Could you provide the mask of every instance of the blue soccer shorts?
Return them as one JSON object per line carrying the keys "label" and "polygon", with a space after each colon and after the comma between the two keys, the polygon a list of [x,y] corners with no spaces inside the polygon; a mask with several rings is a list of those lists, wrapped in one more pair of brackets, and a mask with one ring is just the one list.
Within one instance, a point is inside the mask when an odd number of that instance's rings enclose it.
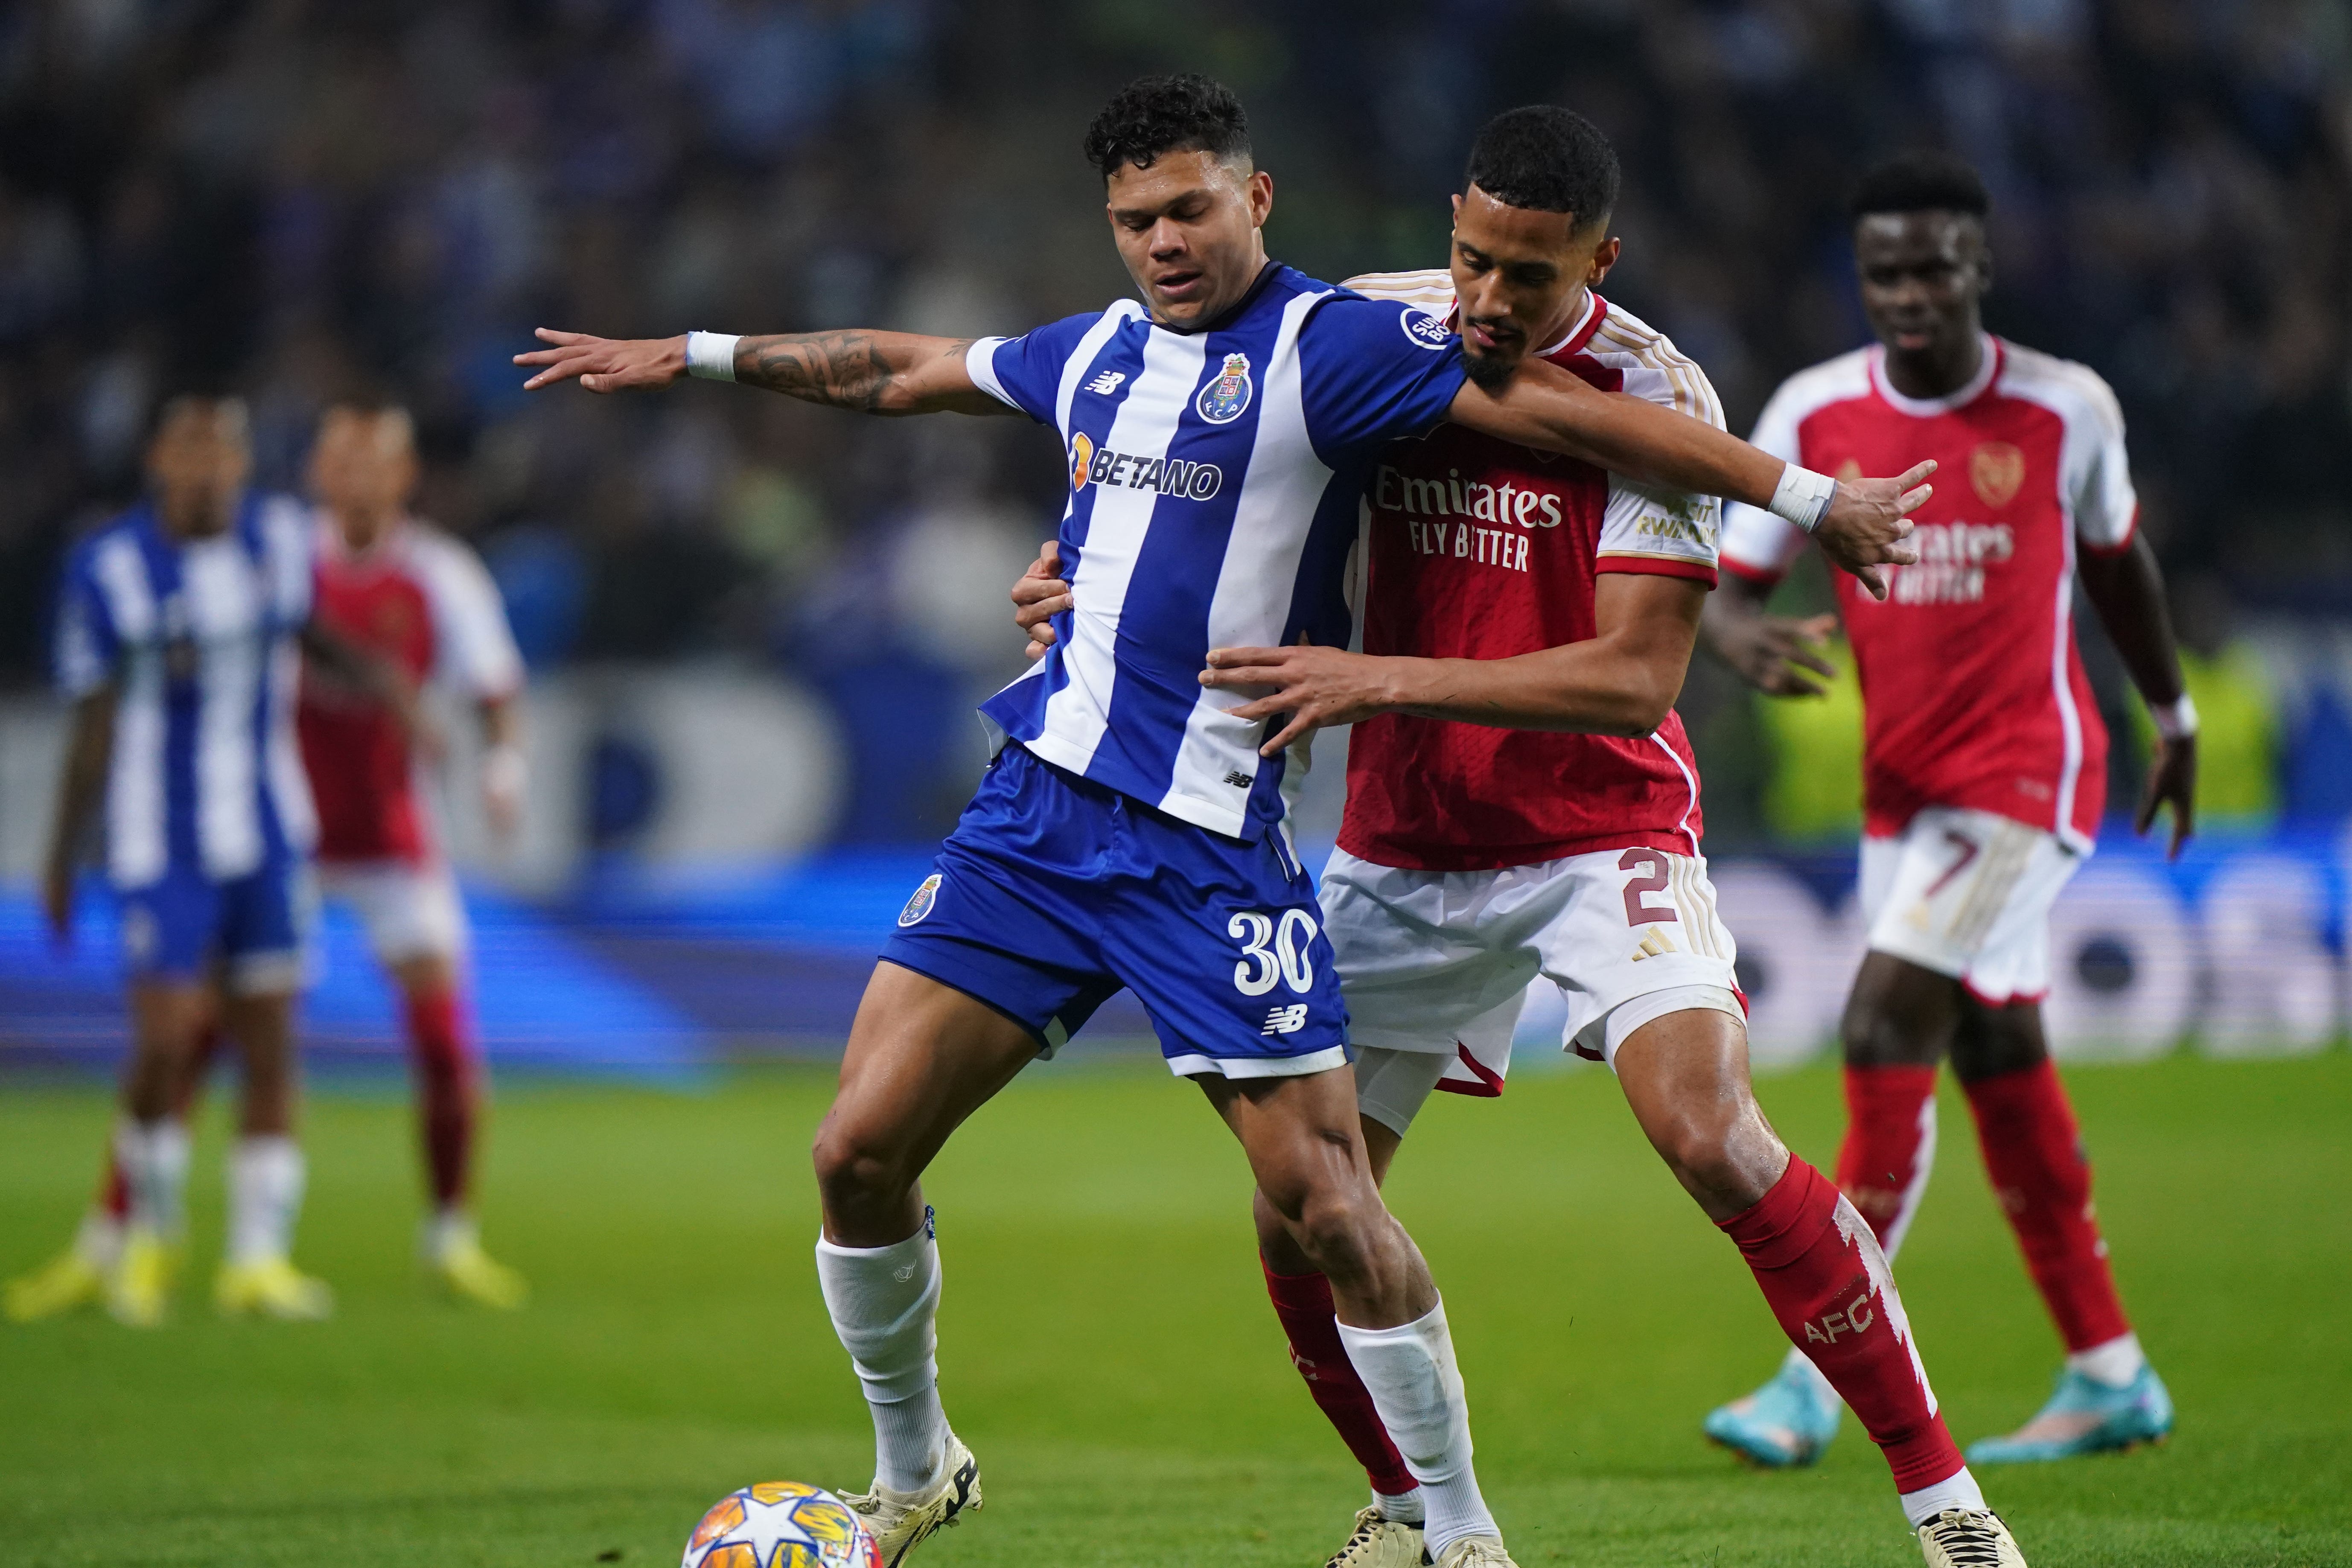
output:
{"label": "blue soccer shorts", "polygon": [[197,982],[218,977],[234,994],[286,994],[300,989],[307,976],[310,935],[316,919],[317,895],[309,863],[292,858],[271,858],[251,874],[221,881],[207,877],[197,868],[175,865],[158,880],[135,889],[118,889],[122,952],[132,979]]}
{"label": "blue soccer shorts", "polygon": [[1347,1017],[1312,882],[1274,833],[1243,843],[1194,826],[1042,761],[1014,743],[1001,752],[926,879],[909,900],[880,957],[968,994],[1029,1029],[1049,1057],[1121,987],[1133,989],[1150,1017],[1172,1072],[1240,1079],[1316,1073],[1349,1062]]}

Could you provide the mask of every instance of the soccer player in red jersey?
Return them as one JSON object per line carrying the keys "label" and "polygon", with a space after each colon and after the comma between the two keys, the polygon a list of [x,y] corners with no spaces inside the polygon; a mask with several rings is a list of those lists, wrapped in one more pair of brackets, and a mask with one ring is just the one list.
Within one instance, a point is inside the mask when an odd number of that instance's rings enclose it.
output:
{"label": "soccer player in red jersey", "polygon": [[[1345,820],[1320,894],[1349,1011],[1363,1137],[1381,1175],[1432,1090],[1499,1095],[1525,990],[1540,975],[1567,999],[1566,1047],[1612,1066],[1643,1129],[1696,1202],[1736,1243],[1790,1337],[1859,1410],[1884,1447],[1928,1563],[2022,1563],[1945,1430],[1892,1279],[1868,1226],[1830,1183],[1784,1147],[1755,1103],[1748,1079],[1743,1001],[1705,866],[1696,768],[1674,704],[1716,573],[1719,515],[1714,500],[1635,485],[1590,466],[1452,425],[1390,447],[1364,494],[1362,653],[1311,647],[1215,650],[1202,681],[1258,694],[1242,714],[1272,720],[1271,753],[1323,724],[1352,723]],[[1619,184],[1616,157],[1598,131],[1566,110],[1540,106],[1504,113],[1480,133],[1456,206],[1451,270],[1358,278],[1357,291],[1410,300],[1457,327],[1471,353],[1509,365],[1532,353],[1589,382],[1722,423],[1707,378],[1662,334],[1593,292],[1620,254],[1607,224]],[[1312,1394],[1365,1466],[1375,1495],[1332,1568],[1402,1568],[1421,1561],[1408,1436],[1384,1429],[1334,1329],[1330,1289],[1259,1199],[1257,1227],[1269,1292]],[[1043,559],[1014,595],[1041,645],[1069,599]]]}
{"label": "soccer player in red jersey", "polygon": [[[1865,703],[1865,825],[1860,873],[1869,945],[1842,1025],[1849,1120],[1837,1182],[1893,1257],[1923,1197],[1935,1146],[1937,1068],[1948,1056],[1969,1100],[1988,1172],[2069,1353],[2054,1396],[2022,1429],[1969,1449],[1977,1463],[2049,1460],[2162,1438],[2174,1419],[2168,1394],[2142,1352],[2114,1285],[2073,1110],[2049,1058],[2039,1003],[2049,984],[2052,900],[2093,847],[2105,801],[2106,738],[2075,647],[2072,616],[2077,579],[2155,718],[2160,739],[2136,826],[2171,805],[2173,853],[2190,832],[2196,720],[2182,683],[2155,557],[2139,532],[2118,405],[2095,372],[1985,333],[1979,303],[1991,280],[1985,186],[1966,164],[1938,154],[1908,154],[1867,174],[1853,203],[1862,301],[1879,342],[1796,374],[1769,402],[1754,437],[1767,450],[1829,470],[1929,456],[1948,479],[1920,513],[1921,562],[1896,568],[1885,603],[1839,592]],[[1732,578],[1706,613],[1709,641],[1750,681],[1777,695],[1816,691],[1804,671],[1829,672],[1807,646],[1822,628],[1766,616],[1764,603],[1801,543],[1769,515],[1735,508],[1722,553]],[[1794,1357],[1769,1384],[1707,1417],[1708,1434],[1769,1466],[1810,1464],[1837,1429],[1838,1400]]]}
{"label": "soccer player in red jersey", "polygon": [[[295,724],[320,829],[314,856],[323,893],[346,902],[360,918],[377,957],[402,994],[432,1206],[420,1239],[424,1262],[454,1294],[491,1307],[518,1308],[528,1295],[523,1279],[483,1251],[469,1202],[482,1075],[461,989],[468,937],[460,897],[420,792],[418,743],[407,721],[379,697],[322,675],[315,664],[306,668]],[[341,405],[326,414],[313,449],[310,479],[317,500],[312,599],[316,621],[413,689],[437,682],[477,705],[485,733],[481,787],[490,826],[503,836],[519,822],[525,775],[517,709],[524,674],[494,584],[469,549],[405,512],[417,477],[410,416],[396,407]],[[129,1219],[130,1187],[112,1161],[76,1250],[103,1250]],[[184,1122],[221,1037],[215,1027],[200,1038],[177,1091],[174,1120]]]}

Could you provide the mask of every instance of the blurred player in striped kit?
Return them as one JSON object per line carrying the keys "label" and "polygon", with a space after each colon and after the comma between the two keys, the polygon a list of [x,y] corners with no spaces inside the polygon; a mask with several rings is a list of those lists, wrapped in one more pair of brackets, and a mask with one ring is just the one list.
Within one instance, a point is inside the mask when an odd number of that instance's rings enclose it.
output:
{"label": "blurred player in striped kit", "polygon": [[[324,893],[351,904],[400,994],[412,1057],[431,1204],[420,1247],[426,1264],[455,1295],[495,1307],[518,1307],[528,1292],[521,1278],[484,1253],[469,1205],[481,1074],[462,996],[467,936],[463,910],[422,793],[420,735],[410,695],[430,679],[477,705],[488,741],[480,784],[492,827],[509,832],[518,821],[524,781],[517,706],[523,673],[493,584],[465,546],[405,514],[416,466],[409,417],[398,408],[346,404],[327,414],[313,449],[310,479],[320,507],[301,527],[311,563],[311,615],[336,639],[364,651],[383,676],[359,686],[314,662],[301,686],[296,729],[317,823],[317,868]],[[10,1284],[5,1305],[11,1318],[39,1317],[97,1298],[124,1259],[142,1257],[134,1167],[119,1139],[100,1196],[72,1249],[37,1274]],[[216,1020],[201,1021],[173,1094],[173,1113],[155,1137],[184,1152],[187,1113],[223,1035]],[[117,1315],[147,1321],[118,1290]],[[387,701],[381,681],[394,681],[400,695]]]}
{"label": "blurred player in striped kit", "polygon": [[[1950,479],[1918,517],[1922,562],[1897,569],[1885,603],[1839,594],[1865,699],[1865,825],[1860,872],[1869,944],[1843,1021],[1848,1123],[1837,1180],[1893,1257],[1923,1199],[1936,1145],[1935,1079],[1947,1056],[1969,1099],[1987,1170],[2068,1352],[2053,1398],[2021,1430],[1970,1447],[1976,1463],[2049,1461],[2163,1438],[2173,1425],[2172,1403],[2126,1319],[2092,1206],[2090,1173],[2071,1106],[2048,1056],[2040,1004],[2050,982],[2050,908],[2093,845],[2104,809],[2106,736],[2074,640],[2076,581],[2114,642],[2161,736],[2136,825],[2143,834],[2168,803],[2175,855],[2191,829],[2196,718],[2182,682],[2156,559],[2141,533],[2118,405],[2095,372],[1986,333],[1979,304],[1991,281],[1985,185],[1969,166],[1941,154],[1906,154],[1868,174],[1853,202],[1862,303],[1880,342],[1797,374],[1761,415],[1754,440],[1790,460],[1868,468],[1893,450],[1938,458]],[[1813,695],[1826,624],[1769,617],[1762,606],[1804,542],[1767,513],[1736,506],[1727,521],[1723,562],[1732,575],[1706,613],[1709,639],[1747,679],[1775,695]],[[1708,1434],[1766,1466],[1810,1465],[1837,1431],[1840,1400],[1794,1355],[1762,1389],[1708,1415]]]}

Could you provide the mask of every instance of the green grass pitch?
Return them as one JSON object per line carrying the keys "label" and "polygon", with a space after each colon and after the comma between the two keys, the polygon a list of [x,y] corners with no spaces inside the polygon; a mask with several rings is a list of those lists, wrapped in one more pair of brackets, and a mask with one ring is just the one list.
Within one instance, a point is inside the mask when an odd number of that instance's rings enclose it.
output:
{"label": "green grass pitch", "polygon": [[[488,1239],[535,1279],[532,1307],[510,1318],[455,1310],[427,1294],[411,1266],[415,1181],[404,1105],[395,1095],[321,1095],[309,1113],[313,1188],[299,1254],[341,1289],[341,1316],[325,1326],[220,1323],[204,1303],[219,1231],[218,1108],[199,1147],[194,1268],[169,1328],[140,1335],[93,1317],[0,1332],[0,1562],[20,1568],[92,1564],[669,1564],[700,1510],[731,1486],[775,1477],[863,1485],[872,1458],[862,1405],[821,1310],[809,1254],[816,1226],[803,1154],[830,1074],[778,1069],[734,1075],[706,1095],[518,1085],[497,1108],[485,1215]],[[965,1129],[931,1176],[947,1273],[941,1345],[947,1407],[984,1463],[986,1511],[919,1552],[921,1568],[1319,1564],[1361,1501],[1360,1482],[1291,1373],[1255,1271],[1241,1160],[1194,1090],[1139,1062],[1037,1068]],[[1440,1099],[1402,1153],[1391,1194],[1445,1289],[1471,1393],[1483,1476],[1521,1564],[1916,1564],[1880,1460],[1852,1423],[1814,1472],[1754,1475],[1698,1440],[1701,1414],[1768,1373],[1783,1345],[1743,1268],[1643,1146],[1604,1072],[1525,1076],[1499,1103]],[[2300,1061],[2218,1065],[2191,1058],[2072,1073],[2126,1301],[2179,1403],[2180,1429],[2166,1449],[1983,1478],[2036,1565],[2352,1564],[2352,1055]],[[2044,1395],[2059,1351],[1987,1191],[1963,1104],[1947,1093],[1941,1166],[1899,1273],[1947,1415],[1962,1442],[2019,1422]],[[0,1270],[34,1264],[66,1237],[88,1186],[108,1106],[99,1092],[16,1085],[0,1092]],[[1764,1103],[1798,1150],[1828,1164],[1840,1118],[1834,1073],[1819,1068],[1765,1081]]]}

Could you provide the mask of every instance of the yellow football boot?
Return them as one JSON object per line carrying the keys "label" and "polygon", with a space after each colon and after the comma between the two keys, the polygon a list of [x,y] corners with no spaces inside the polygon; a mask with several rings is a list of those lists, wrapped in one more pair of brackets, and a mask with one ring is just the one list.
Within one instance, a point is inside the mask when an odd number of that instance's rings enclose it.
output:
{"label": "yellow football boot", "polygon": [[76,1246],[33,1272],[8,1281],[0,1291],[0,1315],[14,1323],[27,1323],[100,1303],[105,1300],[107,1280],[104,1270]]}
{"label": "yellow football boot", "polygon": [[300,1273],[283,1255],[238,1263],[224,1263],[215,1277],[214,1302],[223,1316],[253,1314],[289,1321],[323,1321],[333,1314],[333,1291],[324,1281]]}
{"label": "yellow football boot", "polygon": [[125,1236],[121,1252],[106,1280],[105,1307],[117,1321],[134,1328],[159,1327],[165,1318],[173,1271],[172,1249],[152,1231],[134,1227]]}
{"label": "yellow football boot", "polygon": [[433,1273],[454,1297],[495,1310],[514,1310],[523,1306],[529,1296],[529,1284],[518,1271],[490,1258],[475,1237],[469,1234],[450,1238],[428,1264]]}

